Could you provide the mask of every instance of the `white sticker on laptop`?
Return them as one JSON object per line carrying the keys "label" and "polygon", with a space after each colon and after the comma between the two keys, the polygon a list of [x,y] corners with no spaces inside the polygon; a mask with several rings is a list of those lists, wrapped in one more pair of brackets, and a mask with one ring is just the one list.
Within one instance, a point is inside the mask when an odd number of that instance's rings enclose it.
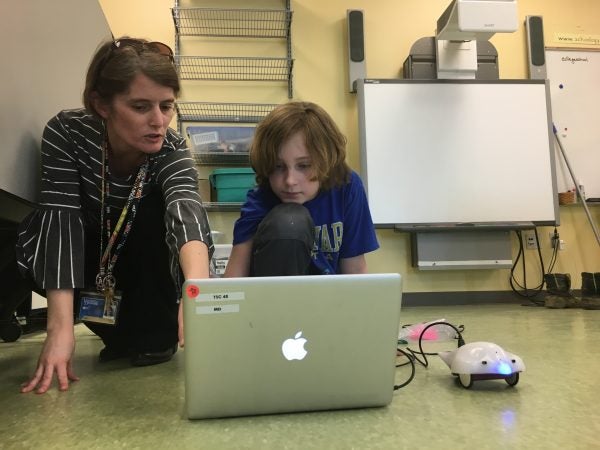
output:
{"label": "white sticker on laptop", "polygon": [[196,314],[200,315],[213,314],[234,313],[238,313],[240,308],[238,304],[227,304],[223,305],[198,306],[196,306]]}
{"label": "white sticker on laptop", "polygon": [[196,296],[195,299],[198,302],[213,301],[237,301],[245,299],[245,292],[223,292],[221,293],[201,293]]}

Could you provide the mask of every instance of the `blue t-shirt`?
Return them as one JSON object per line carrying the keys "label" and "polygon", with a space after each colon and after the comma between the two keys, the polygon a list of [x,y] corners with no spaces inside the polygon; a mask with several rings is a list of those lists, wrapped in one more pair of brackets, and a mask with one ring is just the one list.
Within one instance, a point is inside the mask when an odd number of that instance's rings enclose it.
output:
{"label": "blue t-shirt", "polygon": [[[320,192],[315,198],[303,204],[309,211],[315,225],[315,241],[312,254],[313,262],[319,273],[326,274],[339,273],[339,258],[350,258],[370,252],[379,248],[366,196],[362,182],[358,175],[353,171],[349,182],[343,186]],[[282,202],[270,189],[256,188],[248,192],[246,200],[241,210],[241,216],[235,223],[233,235],[233,245],[252,239],[261,221],[272,208]]]}

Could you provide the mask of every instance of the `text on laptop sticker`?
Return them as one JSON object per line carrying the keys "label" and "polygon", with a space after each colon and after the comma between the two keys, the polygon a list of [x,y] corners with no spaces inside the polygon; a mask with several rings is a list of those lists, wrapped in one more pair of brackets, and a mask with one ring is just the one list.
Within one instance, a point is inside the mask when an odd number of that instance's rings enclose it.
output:
{"label": "text on laptop sticker", "polygon": [[196,308],[196,314],[200,315],[211,314],[235,313],[239,312],[240,308],[238,304],[226,304],[222,305],[198,306]]}
{"label": "text on laptop sticker", "polygon": [[213,301],[237,301],[245,299],[245,292],[223,292],[221,293],[208,293],[200,294],[196,296],[196,302]]}

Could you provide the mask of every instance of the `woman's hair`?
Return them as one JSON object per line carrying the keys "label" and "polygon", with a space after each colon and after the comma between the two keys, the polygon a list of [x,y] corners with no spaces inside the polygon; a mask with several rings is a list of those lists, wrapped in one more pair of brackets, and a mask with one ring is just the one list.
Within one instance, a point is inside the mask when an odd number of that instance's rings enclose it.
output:
{"label": "woman's hair", "polygon": [[269,187],[269,177],[275,169],[281,146],[290,138],[299,131],[303,134],[308,152],[310,156],[313,170],[313,180],[318,180],[322,189],[327,190],[344,184],[349,181],[351,171],[346,162],[346,139],[328,113],[318,105],[308,102],[290,102],[278,106],[269,113],[257,126],[250,150],[250,160],[252,167],[256,173],[257,185],[264,187]]}
{"label": "woman's hair", "polygon": [[102,44],[95,53],[88,68],[83,96],[83,102],[86,109],[94,115],[99,116],[94,106],[94,96],[107,103],[111,101],[115,95],[127,92],[134,78],[141,73],[160,85],[172,88],[176,97],[180,90],[179,79],[174,65],[172,52],[169,47],[164,44],[145,40],[123,37],[113,41],[109,41]]}

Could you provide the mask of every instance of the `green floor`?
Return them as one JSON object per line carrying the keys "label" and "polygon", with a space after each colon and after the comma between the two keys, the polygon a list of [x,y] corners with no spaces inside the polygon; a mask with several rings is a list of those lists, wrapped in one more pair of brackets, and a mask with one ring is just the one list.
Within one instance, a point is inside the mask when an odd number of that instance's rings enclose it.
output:
{"label": "green floor", "polygon": [[[183,351],[179,351],[172,362],[153,367],[133,368],[122,361],[99,365],[97,355],[103,344],[82,325],[77,326],[77,348],[74,366],[81,379],[68,392],[60,393],[54,388],[45,395],[19,394],[19,385],[33,372],[44,334],[27,335],[15,343],[0,343],[0,448],[157,448],[314,448],[501,449],[512,448],[535,449],[600,449],[600,311],[559,310],[512,305],[500,305],[404,308],[402,324],[445,318],[455,324],[464,324],[466,342],[491,341],[522,357],[527,367],[516,387],[510,388],[501,380],[476,382],[471,390],[461,388],[438,357],[432,357],[429,368],[419,367],[412,383],[397,393],[390,407],[378,409],[296,414],[189,422],[183,415],[184,392]],[[409,374],[408,369],[399,369],[396,382],[401,383]],[[241,366],[239,377],[245,376]]]}

